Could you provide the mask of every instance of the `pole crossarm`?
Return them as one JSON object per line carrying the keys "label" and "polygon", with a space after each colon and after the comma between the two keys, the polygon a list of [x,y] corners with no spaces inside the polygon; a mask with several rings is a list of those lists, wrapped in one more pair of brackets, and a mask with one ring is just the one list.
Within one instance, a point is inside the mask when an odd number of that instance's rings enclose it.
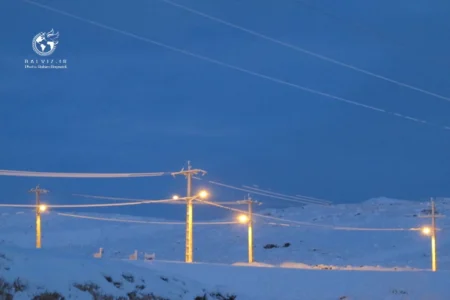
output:
{"label": "pole crossarm", "polygon": [[45,189],[41,189],[39,185],[36,186],[36,187],[29,190],[30,194],[31,193],[46,194],[50,192],[49,191]]}
{"label": "pole crossarm", "polygon": [[175,177],[175,176],[180,175],[188,176],[188,174],[196,175],[200,173],[203,175],[207,174],[207,172],[201,169],[192,169],[184,170],[182,169],[181,171],[177,172],[172,172],[171,175]]}

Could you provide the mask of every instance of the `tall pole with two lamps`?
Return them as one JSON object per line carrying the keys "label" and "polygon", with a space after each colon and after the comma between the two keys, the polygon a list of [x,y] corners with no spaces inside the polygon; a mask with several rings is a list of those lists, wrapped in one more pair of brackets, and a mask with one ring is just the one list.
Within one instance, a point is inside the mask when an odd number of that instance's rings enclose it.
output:
{"label": "tall pole with two lamps", "polygon": [[173,200],[182,199],[186,199],[186,233],[185,256],[185,263],[193,263],[193,201],[197,199],[206,199],[208,196],[208,192],[204,190],[200,191],[197,195],[191,196],[192,186],[192,177],[197,174],[200,173],[205,176],[206,171],[199,169],[192,169],[190,162],[188,160],[188,169],[186,170],[183,169],[179,172],[174,172],[171,174],[175,177],[177,175],[182,175],[186,176],[187,182],[187,197],[181,198],[178,196],[173,196]]}

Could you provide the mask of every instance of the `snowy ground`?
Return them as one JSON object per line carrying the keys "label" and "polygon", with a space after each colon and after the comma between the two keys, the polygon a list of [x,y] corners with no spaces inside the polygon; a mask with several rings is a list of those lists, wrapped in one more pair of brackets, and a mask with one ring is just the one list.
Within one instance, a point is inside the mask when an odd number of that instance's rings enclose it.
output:
{"label": "snowy ground", "polygon": [[[145,269],[141,267],[133,266],[127,262],[102,260],[91,258],[70,258],[61,253],[61,255],[49,254],[45,250],[40,253],[8,248],[0,259],[1,277],[9,283],[20,282],[23,287],[23,291],[18,291],[14,299],[32,299],[35,295],[45,292],[56,292],[67,298],[80,299],[105,299],[103,298],[94,298],[87,290],[102,295],[111,295],[117,297],[126,297],[133,292],[139,295],[154,295],[163,298],[143,298],[156,300],[171,299],[193,299],[206,293],[216,293],[220,292],[217,288],[204,289],[215,285],[200,283],[189,279],[184,276],[174,276],[172,272]],[[0,299],[4,299],[0,293]]]}
{"label": "snowy ground", "polygon": [[[450,240],[446,234],[450,224],[447,218],[438,218],[438,273],[429,272],[430,264],[430,240],[418,231],[407,230],[429,224],[430,219],[418,217],[427,213],[428,203],[376,199],[356,205],[340,205],[328,207],[310,206],[280,210],[268,210],[261,213],[285,219],[327,226],[284,226],[285,222],[257,218],[254,231],[255,237],[255,258],[260,268],[244,267],[247,256],[247,234],[245,225],[195,225],[194,239],[195,245],[194,260],[201,263],[192,266],[174,262],[184,260],[184,225],[154,225],[79,219],[58,215],[55,210],[42,215],[42,253],[36,254],[34,249],[34,216],[32,211],[2,210],[0,221],[1,248],[5,255],[14,259],[10,272],[6,272],[11,280],[14,276],[23,276],[35,285],[68,293],[68,287],[75,282],[90,280],[103,285],[108,293],[126,293],[128,288],[118,289],[104,279],[102,273],[120,279],[123,272],[146,278],[147,282],[159,282],[151,285],[155,292],[170,299],[193,299],[194,294],[199,296],[203,290],[236,293],[239,299],[296,299],[303,296],[309,299],[340,299],[387,299],[449,299],[450,290],[446,284],[450,269],[450,258],[447,253],[450,248]],[[156,253],[157,262],[149,264],[142,261],[143,252]],[[447,216],[450,204],[442,200],[436,204],[438,212]],[[185,281],[188,291],[185,295],[177,282],[160,280],[161,276]],[[400,228],[406,230],[392,231],[353,230],[356,228]],[[102,261],[96,260],[91,255],[101,247],[105,249],[105,255]],[[136,249],[139,253],[139,260],[131,263],[124,260]],[[106,218],[144,220],[126,216],[100,215]],[[278,244],[278,248],[264,249],[267,244]],[[321,268],[342,269],[337,271],[313,270]],[[34,270],[44,270],[38,277]],[[328,283],[326,289],[320,288],[324,282]],[[280,224],[276,226],[266,222],[274,222]],[[366,293],[368,285],[372,288]]]}

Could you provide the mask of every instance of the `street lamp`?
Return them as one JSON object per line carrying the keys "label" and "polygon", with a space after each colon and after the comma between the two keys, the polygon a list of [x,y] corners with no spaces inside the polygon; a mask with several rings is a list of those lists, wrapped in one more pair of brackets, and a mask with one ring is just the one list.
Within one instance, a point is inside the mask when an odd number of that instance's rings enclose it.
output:
{"label": "street lamp", "polygon": [[243,214],[241,216],[240,214],[237,218],[239,222],[240,223],[245,224],[249,222],[249,217],[247,215]]}
{"label": "street lamp", "polygon": [[423,234],[427,236],[431,235],[431,231],[432,231],[430,227],[426,226],[421,229],[422,234]]}
{"label": "street lamp", "polygon": [[40,213],[47,211],[47,207],[48,209],[47,205],[43,204],[39,205],[39,212],[42,212]]}
{"label": "street lamp", "polygon": [[175,195],[171,198],[174,200],[179,200],[179,196],[177,195]]}
{"label": "street lamp", "polygon": [[206,190],[202,190],[198,193],[197,197],[201,199],[206,199],[209,195],[209,194]]}

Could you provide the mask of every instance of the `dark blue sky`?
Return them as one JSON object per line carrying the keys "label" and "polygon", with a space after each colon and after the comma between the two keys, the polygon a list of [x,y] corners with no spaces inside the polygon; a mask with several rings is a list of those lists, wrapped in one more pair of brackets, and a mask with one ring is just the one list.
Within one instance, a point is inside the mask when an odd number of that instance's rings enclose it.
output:
{"label": "dark blue sky", "polygon": [[[0,3],[0,24],[3,32],[0,55],[0,169],[66,172],[135,172],[178,171],[189,158],[195,166],[209,171],[208,179],[235,185],[254,184],[288,194],[301,194],[339,202],[356,202],[379,196],[413,199],[450,195],[450,131],[417,123],[315,95],[206,62],[45,10],[21,1],[5,0]],[[178,0],[180,3],[295,45],[446,96],[450,96],[450,43],[448,37],[450,26],[448,1],[334,1]],[[189,51],[317,90],[443,125],[449,125],[450,102],[413,91],[303,54],[154,0],[116,1],[93,0],[61,1],[39,0],[43,4],[101,23]],[[1,202],[31,202],[33,197],[25,192],[38,183],[54,192],[50,201],[61,203],[80,201],[69,196],[73,193],[88,193],[112,196],[163,198],[175,192],[184,193],[183,178],[118,179],[114,180],[8,178],[1,177]],[[23,68],[24,59],[36,58],[30,44],[35,33],[52,29],[60,32],[60,42],[53,57],[68,59],[69,70],[28,70]],[[211,186],[216,200],[242,198],[241,194]],[[182,209],[175,212],[155,207],[153,215],[183,216]],[[266,199],[267,206],[280,205],[279,200]]]}

